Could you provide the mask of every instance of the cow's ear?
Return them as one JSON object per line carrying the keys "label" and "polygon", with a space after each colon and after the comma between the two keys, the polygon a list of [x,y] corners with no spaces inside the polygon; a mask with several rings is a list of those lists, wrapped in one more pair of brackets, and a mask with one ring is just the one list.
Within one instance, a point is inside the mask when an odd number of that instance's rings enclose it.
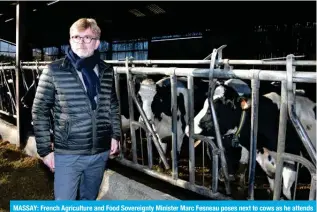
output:
{"label": "cow's ear", "polygon": [[145,75],[135,75],[134,78],[135,83],[140,84],[143,80],[147,78],[147,76]]}

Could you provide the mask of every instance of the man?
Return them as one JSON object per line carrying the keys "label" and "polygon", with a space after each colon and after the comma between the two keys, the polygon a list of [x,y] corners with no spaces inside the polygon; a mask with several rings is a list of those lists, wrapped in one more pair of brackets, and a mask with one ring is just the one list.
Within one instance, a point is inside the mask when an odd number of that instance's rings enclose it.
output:
{"label": "man", "polygon": [[[99,188],[103,178],[105,166],[110,155],[117,154],[119,150],[120,128],[120,121],[118,101],[115,91],[114,76],[113,68],[100,59],[98,49],[101,31],[94,19],[81,18],[70,27],[70,47],[66,51],[66,57],[51,63],[41,74],[32,109],[33,122],[38,154],[42,157],[44,162],[54,173],[54,191],[56,200],[75,200],[79,186],[80,200],[94,200],[98,197]],[[54,118],[54,153],[51,147],[49,114],[51,110]]]}

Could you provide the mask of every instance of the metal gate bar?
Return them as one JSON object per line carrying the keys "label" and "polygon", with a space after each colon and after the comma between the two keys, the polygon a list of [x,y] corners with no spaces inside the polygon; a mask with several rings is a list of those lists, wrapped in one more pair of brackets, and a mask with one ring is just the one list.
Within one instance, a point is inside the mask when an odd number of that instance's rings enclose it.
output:
{"label": "metal gate bar", "polygon": [[117,160],[117,162],[121,164],[132,168],[148,175],[164,181],[176,186],[195,192],[195,193],[209,197],[215,200],[232,200],[232,198],[222,194],[218,192],[214,193],[209,189],[205,187],[196,185],[181,179],[174,180],[174,179],[169,176],[161,174],[158,173],[143,166],[138,164],[134,164],[134,163],[128,160],[124,159]]}
{"label": "metal gate bar", "polygon": [[251,120],[250,149],[249,176],[249,182],[248,193],[248,197],[250,200],[254,200],[254,193],[255,171],[256,166],[257,144],[258,122],[258,118],[259,96],[259,89],[260,85],[259,76],[260,71],[258,70],[254,70],[253,74],[253,78],[251,81],[251,88],[252,92],[251,96],[252,100],[251,105]]}
{"label": "metal gate bar", "polygon": [[[187,76],[189,75],[195,77],[208,78],[209,76],[210,69],[194,68],[173,68],[151,67],[130,67],[129,69],[131,73],[136,74],[151,74],[155,75],[159,74],[166,75],[171,75],[175,72],[176,76]],[[224,69],[216,68],[213,73],[215,78],[225,79],[229,79],[236,78],[249,80],[253,79],[253,73],[256,69],[251,70],[249,69],[233,69],[228,71],[224,71]],[[281,70],[271,71],[273,70],[260,70],[259,76],[259,80],[268,81],[281,81],[286,80],[286,72]],[[315,72],[295,72],[293,75],[293,82],[304,83],[316,83],[317,74],[315,70]],[[114,66],[118,73],[122,74],[126,74],[126,67]],[[29,69],[34,69],[36,66],[25,66],[22,68]],[[46,66],[39,66],[40,70],[46,68]]]}

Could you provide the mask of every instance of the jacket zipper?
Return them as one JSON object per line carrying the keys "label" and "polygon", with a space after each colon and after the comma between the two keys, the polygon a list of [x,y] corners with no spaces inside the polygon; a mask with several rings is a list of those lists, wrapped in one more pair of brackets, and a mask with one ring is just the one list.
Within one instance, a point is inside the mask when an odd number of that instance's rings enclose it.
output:
{"label": "jacket zipper", "polygon": [[[97,100],[96,109],[94,110],[92,110],[92,115],[93,119],[92,117],[93,131],[93,146],[91,151],[93,152],[91,153],[95,153],[96,149],[95,150],[96,134],[96,128],[97,130],[96,123],[96,111],[100,110],[99,109],[100,94],[98,90],[97,95]],[[100,66],[98,67],[99,69],[99,76],[100,90],[101,88],[101,83],[103,75],[105,70],[100,70]]]}
{"label": "jacket zipper", "polygon": [[[72,68],[73,72],[75,72],[75,76],[77,80],[81,86],[85,94],[86,98],[86,102],[88,102],[89,106],[89,112],[92,116],[92,131],[93,137],[91,153],[94,154],[95,150],[96,134],[96,111],[98,111],[99,107],[100,95],[98,91],[97,96],[97,106],[95,110],[92,110],[92,106],[87,94],[86,90],[81,80],[78,75],[77,70],[74,68]],[[100,85],[101,87],[101,82],[103,75],[105,71],[106,70],[100,70],[100,65],[99,68],[99,74],[100,72],[99,79]]]}

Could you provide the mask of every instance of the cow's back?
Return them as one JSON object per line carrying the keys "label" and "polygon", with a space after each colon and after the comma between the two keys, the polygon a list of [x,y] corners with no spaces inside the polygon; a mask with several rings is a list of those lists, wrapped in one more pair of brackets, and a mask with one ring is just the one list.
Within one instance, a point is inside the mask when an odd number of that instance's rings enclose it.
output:
{"label": "cow's back", "polygon": [[[279,128],[279,123],[280,111],[276,103],[270,99],[264,96],[259,96],[258,115],[258,127],[257,146],[257,150],[264,147],[273,151],[277,151],[278,136]],[[289,153],[298,154],[300,150],[299,145],[300,139],[294,127],[289,119],[288,119],[287,123],[285,151]],[[248,150],[250,147],[250,137],[251,131],[250,133],[251,125],[251,108],[250,108],[247,116],[245,125],[247,125],[241,133],[241,137],[242,136],[249,139],[244,139],[244,144]]]}

